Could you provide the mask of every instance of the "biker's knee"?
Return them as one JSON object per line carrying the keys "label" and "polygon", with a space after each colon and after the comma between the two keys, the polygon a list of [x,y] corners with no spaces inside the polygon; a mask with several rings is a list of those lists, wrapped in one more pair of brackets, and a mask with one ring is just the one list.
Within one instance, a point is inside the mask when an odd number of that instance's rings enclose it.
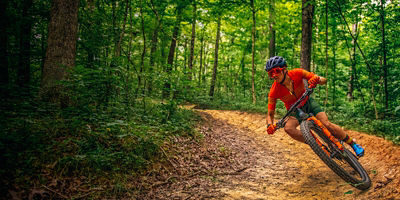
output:
{"label": "biker's knee", "polygon": [[323,123],[326,128],[328,128],[328,130],[335,130],[335,125],[329,121],[328,121],[324,123]]}
{"label": "biker's knee", "polygon": [[291,135],[294,133],[294,129],[296,128],[285,126],[284,129],[287,134]]}

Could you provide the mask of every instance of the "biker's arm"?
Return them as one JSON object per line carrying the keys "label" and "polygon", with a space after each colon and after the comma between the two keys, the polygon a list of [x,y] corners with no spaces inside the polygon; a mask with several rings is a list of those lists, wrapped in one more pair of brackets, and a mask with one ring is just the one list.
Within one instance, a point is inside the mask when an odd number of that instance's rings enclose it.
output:
{"label": "biker's arm", "polygon": [[[309,72],[305,70],[301,71],[303,72],[303,77],[307,79],[308,80],[309,80],[315,76],[318,76],[318,75],[315,74],[311,72]],[[319,83],[317,84],[324,85],[327,83],[327,79],[321,76],[319,76],[319,79]]]}
{"label": "biker's arm", "polygon": [[321,85],[325,85],[327,83],[327,79],[321,76],[320,75],[320,80],[319,84]]}
{"label": "biker's arm", "polygon": [[268,110],[267,117],[266,121],[267,125],[275,123],[274,122],[274,117],[276,105],[277,99],[270,96],[268,98]]}
{"label": "biker's arm", "polygon": [[274,118],[275,110],[272,110],[268,109],[267,120],[266,118],[267,125],[275,123],[274,122]]}

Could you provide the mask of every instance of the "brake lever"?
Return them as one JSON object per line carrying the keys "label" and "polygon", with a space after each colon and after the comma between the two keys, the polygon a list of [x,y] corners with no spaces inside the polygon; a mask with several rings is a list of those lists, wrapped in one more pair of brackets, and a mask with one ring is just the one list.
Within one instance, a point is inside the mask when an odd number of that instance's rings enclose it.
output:
{"label": "brake lever", "polygon": [[286,123],[285,124],[285,120],[284,122],[282,118],[281,120],[279,120],[276,124],[276,129],[279,129],[284,127]]}

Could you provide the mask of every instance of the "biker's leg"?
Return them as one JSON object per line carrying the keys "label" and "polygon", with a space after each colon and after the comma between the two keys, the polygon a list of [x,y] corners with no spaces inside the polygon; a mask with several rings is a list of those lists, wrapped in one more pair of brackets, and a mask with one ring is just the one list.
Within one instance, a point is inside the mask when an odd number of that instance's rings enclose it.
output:
{"label": "biker's leg", "polygon": [[304,143],[305,141],[302,135],[300,130],[296,129],[299,125],[299,121],[295,118],[296,117],[290,116],[284,128],[285,132],[294,139],[296,140]]}
{"label": "biker's leg", "polygon": [[342,140],[346,137],[347,134],[346,133],[341,127],[329,121],[327,116],[325,112],[319,112],[318,114],[317,112],[316,118],[332,133],[333,133],[334,136],[339,139]]}
{"label": "biker's leg", "polygon": [[364,154],[364,149],[352,139],[346,133],[341,127],[337,125],[332,123],[329,121],[325,112],[319,112],[316,116],[317,119],[321,121],[324,126],[337,138],[344,141],[352,147],[357,156],[363,156]]}

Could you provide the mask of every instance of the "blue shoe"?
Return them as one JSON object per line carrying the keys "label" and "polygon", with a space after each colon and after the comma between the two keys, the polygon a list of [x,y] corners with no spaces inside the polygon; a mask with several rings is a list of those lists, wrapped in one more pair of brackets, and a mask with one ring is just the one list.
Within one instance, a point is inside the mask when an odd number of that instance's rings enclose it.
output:
{"label": "blue shoe", "polygon": [[354,141],[351,145],[351,146],[358,157],[362,157],[364,154],[364,149],[361,147],[362,146],[356,143]]}

